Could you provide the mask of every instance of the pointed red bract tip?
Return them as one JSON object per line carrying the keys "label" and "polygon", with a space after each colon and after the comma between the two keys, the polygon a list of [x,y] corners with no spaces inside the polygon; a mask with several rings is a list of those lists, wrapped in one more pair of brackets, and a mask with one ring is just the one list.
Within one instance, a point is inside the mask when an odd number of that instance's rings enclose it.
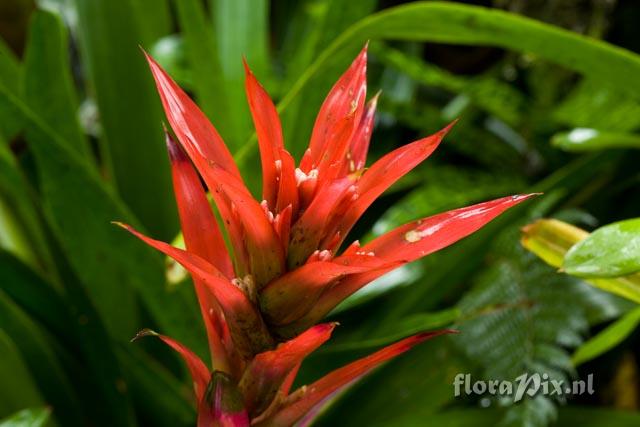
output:
{"label": "pointed red bract tip", "polygon": [[262,183],[263,187],[262,198],[267,201],[268,207],[273,213],[277,213],[276,206],[280,193],[279,182],[293,180],[293,166],[289,168],[283,168],[284,156],[288,155],[284,149],[283,137],[280,120],[276,107],[267,93],[251,71],[245,59],[243,59],[245,71],[245,90],[258,141],[262,170]]}
{"label": "pointed red bract tip", "polygon": [[175,141],[164,125],[163,124],[165,136],[165,141],[170,160],[173,162],[178,162],[189,161],[186,155],[181,148]]}
{"label": "pointed red bract tip", "polygon": [[[304,156],[299,169],[308,174],[312,168],[318,168],[318,183],[329,181],[342,169],[336,162],[343,162],[351,137],[357,126],[363,113],[366,94],[366,69],[367,47],[365,46],[343,74],[333,86],[324,101],[316,118],[309,145],[309,154]],[[335,172],[330,167],[334,165]]]}
{"label": "pointed red bract tip", "polygon": [[141,330],[130,340],[130,342],[134,342],[140,339],[141,338],[149,336],[157,336],[160,334],[150,329],[146,328]]}
{"label": "pointed red bract tip", "polygon": [[455,118],[457,119],[452,120],[449,124],[439,131],[437,132],[443,134],[443,136],[449,133],[452,128],[459,122],[459,118]]}
{"label": "pointed red bract tip", "polygon": [[243,54],[242,59],[243,67],[245,72],[245,76],[247,76],[251,74],[253,74],[249,66],[245,56]]}
{"label": "pointed red bract tip", "polygon": [[241,180],[239,171],[228,149],[216,129],[201,110],[159,64],[148,54],[144,52],[156,84],[157,89],[168,120],[179,141],[194,163],[200,168],[205,168],[208,162],[214,162],[219,164],[226,170]]}

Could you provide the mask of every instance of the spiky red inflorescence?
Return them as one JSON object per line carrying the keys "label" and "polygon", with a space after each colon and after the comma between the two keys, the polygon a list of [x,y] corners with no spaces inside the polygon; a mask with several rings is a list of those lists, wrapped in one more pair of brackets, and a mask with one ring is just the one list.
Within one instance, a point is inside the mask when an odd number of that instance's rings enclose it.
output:
{"label": "spiky red inflorescence", "polygon": [[[262,203],[255,200],[245,186],[236,164],[217,131],[193,102],[152,58],[147,56],[169,122],[179,142],[179,146],[167,132],[167,142],[176,197],[186,251],[144,236],[126,225],[120,224],[145,242],[176,260],[191,273],[208,335],[213,366],[210,370],[197,355],[172,339],[147,330],[138,335],[157,335],[183,357],[193,378],[200,427],[221,426],[277,426],[306,425],[328,399],[372,369],[430,337],[451,331],[421,333],[407,338],[333,372],[312,384],[289,392],[302,360],[330,337],[335,323],[316,324],[335,306],[369,282],[394,269],[447,246],[472,233],[509,208],[531,196],[511,196],[417,220],[385,234],[362,246],[356,241],[340,254],[338,250],[358,219],[379,195],[430,155],[435,150],[452,125],[435,134],[399,148],[365,168],[377,100],[377,95],[366,105],[366,46],[331,90],[319,111],[308,148],[297,169],[291,155],[286,151],[276,108],[245,62],[246,91],[257,134],[262,166]],[[220,214],[230,246],[228,250],[199,178],[204,180]]]}

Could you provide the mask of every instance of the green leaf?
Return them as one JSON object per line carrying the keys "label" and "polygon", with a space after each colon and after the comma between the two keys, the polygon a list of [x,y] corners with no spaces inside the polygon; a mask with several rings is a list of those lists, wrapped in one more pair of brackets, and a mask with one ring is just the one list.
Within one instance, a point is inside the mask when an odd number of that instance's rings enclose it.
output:
{"label": "green leaf", "polygon": [[[233,150],[239,127],[236,122],[240,118],[232,114],[229,107],[230,102],[225,80],[223,75],[214,32],[204,10],[202,2],[198,0],[174,0],[186,52],[186,58],[191,67],[191,75],[193,90],[200,107],[213,123],[230,148]],[[238,56],[237,60],[241,61],[242,57]],[[236,93],[237,98],[242,94]]]}
{"label": "green leaf", "polygon": [[79,125],[77,112],[78,108],[76,96],[73,85],[68,54],[68,40],[66,31],[60,18],[54,13],[38,9],[33,15],[30,28],[29,39],[25,55],[23,85],[25,102],[34,113],[38,115],[43,122],[60,135],[62,141],[70,144],[70,148],[75,150],[84,157],[89,157],[89,148]]}
{"label": "green leaf", "polygon": [[[585,77],[560,104],[556,107],[552,113],[553,120],[577,128],[592,128],[610,132],[629,132],[640,127],[640,103],[635,95],[622,87],[612,87],[603,83],[603,79]],[[548,78],[549,74],[545,73],[544,78]]]}
{"label": "green leaf", "polygon": [[0,291],[4,292],[12,300],[34,321],[45,327],[48,332],[59,337],[67,336],[72,319],[65,302],[58,288],[41,276],[12,254],[5,251],[0,251],[0,276],[4,279],[0,286]]}
{"label": "green leaf", "polygon": [[82,423],[76,404],[77,398],[57,357],[54,353],[51,339],[2,291],[0,291],[0,321],[6,333],[10,335],[21,354],[44,398],[56,408],[56,418],[64,425],[77,425]]}
{"label": "green leaf", "polygon": [[[473,363],[481,367],[484,380],[495,379],[513,380],[524,373],[546,374],[552,379],[566,381],[575,374],[567,349],[578,347],[589,327],[588,308],[603,309],[601,302],[597,297],[598,291],[574,278],[559,274],[514,244],[517,228],[509,227],[495,241],[490,258],[495,261],[477,276],[471,291],[466,293],[459,303],[463,321],[459,327],[461,334],[451,338],[464,352]],[[501,403],[510,406],[503,421],[505,425],[520,425],[545,426],[556,416],[557,408],[553,398],[538,396],[533,398],[527,397],[517,404],[506,399],[501,399]]]}
{"label": "green leaf", "polygon": [[194,297],[186,302],[183,298],[186,294],[170,293],[165,289],[161,257],[109,223],[114,220],[125,220],[137,223],[128,210],[121,202],[101,181],[97,173],[64,145],[54,133],[17,99],[0,88],[0,108],[12,108],[28,120],[26,138],[35,157],[38,168],[43,204],[48,221],[76,273],[81,280],[111,334],[118,340],[127,340],[142,326],[136,320],[136,291],[140,295],[161,329],[197,349],[203,348],[197,325],[201,325],[195,306]]}
{"label": "green leaf", "polygon": [[636,218],[606,225],[596,230],[588,237],[571,248],[566,255],[563,264],[563,269],[569,274],[589,278],[604,278],[626,276],[640,271],[640,218]]}
{"label": "green leaf", "polygon": [[10,251],[24,261],[36,268],[43,268],[43,260],[38,257],[47,250],[43,242],[37,217],[34,212],[34,206],[31,202],[29,190],[12,154],[4,141],[0,136],[0,248]]}
{"label": "green leaf", "polygon": [[[0,37],[0,80],[14,96],[21,96],[20,91],[20,81],[22,77],[22,72],[21,65],[13,52],[2,37]],[[19,132],[24,124],[20,117],[15,115],[8,116],[9,111],[1,111],[2,115],[2,120],[0,120],[0,136],[8,140],[14,137],[17,132]],[[5,141],[0,142],[5,144]]]}
{"label": "green leaf", "polygon": [[28,408],[20,411],[3,420],[0,420],[0,427],[42,427],[46,425],[50,417],[51,413],[50,408]]}
{"label": "green leaf", "polygon": [[611,349],[621,342],[634,331],[640,322],[640,307],[631,311],[580,346],[574,353],[572,357],[572,361],[576,366],[593,359],[597,357]]}
{"label": "green leaf", "polygon": [[287,25],[283,30],[283,45],[280,51],[281,61],[286,68],[287,80],[296,80],[313,61],[315,57],[339,35],[351,25],[374,11],[379,0],[363,0],[355,2],[346,2],[339,0],[304,0],[296,2],[295,10],[289,15],[284,16],[282,24]]}
{"label": "green leaf", "polygon": [[132,6],[135,10],[134,14],[140,18],[139,21],[142,37],[142,42],[145,46],[149,46],[154,43],[159,39],[169,34],[172,28],[172,18],[169,0],[132,0]]}
{"label": "green leaf", "polygon": [[133,0],[75,0],[78,15],[79,39],[83,63],[98,104],[103,132],[102,141],[105,151],[105,157],[110,160],[111,173],[117,189],[122,198],[136,215],[155,236],[168,239],[177,230],[177,216],[171,188],[170,170],[163,137],[161,122],[163,118],[159,101],[147,66],[138,46],[145,41],[145,32],[140,23],[144,17],[132,3]]}
{"label": "green leaf", "polygon": [[[35,269],[43,271],[52,276],[56,274],[56,267],[53,261],[49,243],[45,237],[41,214],[38,207],[37,196],[20,167],[10,148],[0,135],[0,220],[1,224],[0,241],[0,247],[12,252]],[[23,122],[23,117],[16,112],[1,108],[0,102],[0,121],[10,119],[17,114]],[[1,114],[6,112],[10,114]]]}
{"label": "green leaf", "polygon": [[[341,0],[307,0],[297,2],[294,16],[282,23],[286,26],[286,34],[281,53],[280,61],[285,68],[285,81],[282,86],[287,90],[297,80],[322,51],[344,31],[356,22],[374,11],[378,0],[345,1]],[[299,157],[306,150],[314,121],[320,106],[330,89],[352,58],[348,58],[343,64],[344,68],[338,67],[325,71],[305,93],[303,97],[298,98],[291,107],[282,116],[284,136],[287,148],[295,157]]]}
{"label": "green leaf", "polygon": [[640,136],[635,134],[627,133],[602,132],[595,129],[587,128],[576,128],[568,132],[558,133],[553,136],[551,141],[553,145],[566,151],[577,152],[593,151],[598,150],[618,148],[640,148]]}
{"label": "green leaf", "polygon": [[[110,345],[111,341],[95,311],[82,291],[82,285],[61,266],[68,302],[55,292],[52,286],[13,257],[3,252],[0,256],[0,276],[7,279],[2,282],[2,288],[40,328],[59,339],[51,346],[61,354],[60,359],[65,365],[67,378],[74,383],[74,389],[80,390],[82,405],[81,412],[74,402],[74,411],[92,415],[97,426],[132,426],[132,412],[128,396],[122,390],[123,379],[120,368]],[[34,356],[37,362],[43,353],[34,350],[34,354],[25,353],[25,360],[33,362]],[[32,343],[34,338],[20,338]],[[33,370],[42,374],[42,368]],[[89,377],[83,374],[90,371]]]}
{"label": "green leaf", "polygon": [[2,327],[0,329],[0,376],[3,380],[0,386],[0,417],[6,416],[26,406],[38,406],[43,405],[44,401],[15,344]]}
{"label": "green leaf", "polygon": [[[286,110],[291,105],[295,111],[298,104],[291,104],[298,98],[305,101],[310,111],[317,111],[321,100],[311,102],[310,94],[319,91],[328,91],[329,85],[322,83],[327,76],[335,77],[340,70],[344,70],[359,48],[368,40],[408,40],[458,44],[496,46],[520,52],[530,53],[583,74],[640,99],[640,81],[634,78],[640,71],[640,58],[627,50],[528,18],[498,10],[466,5],[441,2],[416,2],[387,9],[369,16],[350,26],[323,51],[316,55],[315,61],[296,82],[278,105],[280,111]],[[255,146],[247,144],[238,155],[238,160],[247,161]],[[305,122],[301,117],[285,122],[285,131],[292,123]]]}
{"label": "green leaf", "polygon": [[11,88],[14,94],[17,94],[20,86],[21,70],[21,66],[17,58],[3,38],[0,38],[0,78],[7,86]]}
{"label": "green leaf", "polygon": [[[524,247],[538,256],[548,264],[557,268],[561,267],[566,255],[570,248],[582,241],[588,236],[587,232],[569,224],[554,219],[550,220],[540,220],[523,228],[523,235],[521,241]],[[625,277],[611,278],[587,278],[586,282],[598,288],[623,297],[640,304],[640,274],[634,274]]]}
{"label": "green leaf", "polygon": [[244,92],[244,70],[241,56],[244,55],[253,72],[263,81],[268,81],[267,73],[270,69],[268,50],[268,24],[269,0],[210,0],[209,4],[211,13],[221,73],[224,80],[229,110],[226,115],[233,117],[236,128],[228,142],[233,152],[241,145],[252,132],[252,124]]}
{"label": "green leaf", "polygon": [[192,404],[191,385],[189,381],[180,382],[161,365],[141,349],[131,344],[121,344],[116,350],[125,373],[129,381],[128,385],[131,389],[132,396],[141,415],[155,426],[161,427],[190,426],[194,425],[195,412]]}
{"label": "green leaf", "polygon": [[497,46],[516,51],[531,53],[568,68],[611,84],[640,98],[640,82],[632,80],[640,70],[640,58],[627,50],[528,18],[494,9],[441,2],[416,2],[384,10],[369,16],[351,26],[318,56],[316,60],[294,86],[280,104],[283,109],[313,77],[335,61],[344,60],[344,54],[352,56],[350,52],[358,48],[368,39],[386,39],[430,41],[444,43]]}
{"label": "green leaf", "polygon": [[[103,321],[87,295],[82,285],[64,262],[61,274],[64,280],[71,312],[74,322],[68,330],[71,334],[71,345],[78,348],[75,353],[86,363],[84,371],[71,375],[80,389],[83,407],[87,414],[91,414],[92,422],[98,427],[109,427],[114,426],[133,427],[135,418],[130,391],[124,376],[123,368],[117,357],[113,343],[119,342],[110,337]],[[76,372],[79,367],[77,363],[72,365],[72,372]],[[90,375],[83,375],[81,372],[90,372]]]}
{"label": "green leaf", "polygon": [[559,268],[562,264],[565,255],[570,248],[588,236],[588,232],[570,224],[554,219],[541,219],[523,227],[522,231],[521,242],[523,246],[541,258],[548,264],[554,267]]}
{"label": "green leaf", "polygon": [[439,87],[457,94],[464,94],[476,105],[481,109],[500,118],[511,125],[518,124],[521,120],[524,107],[524,96],[512,86],[487,76],[471,79],[455,75],[434,65],[425,62],[418,58],[410,56],[397,49],[390,48],[380,44],[371,44],[371,51],[374,56],[385,64],[390,66],[407,75],[417,82],[432,87]]}

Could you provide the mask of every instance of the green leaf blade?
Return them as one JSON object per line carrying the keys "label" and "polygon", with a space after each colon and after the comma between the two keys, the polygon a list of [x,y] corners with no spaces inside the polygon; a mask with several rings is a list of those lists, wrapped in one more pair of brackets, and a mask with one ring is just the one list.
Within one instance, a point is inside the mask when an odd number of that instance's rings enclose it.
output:
{"label": "green leaf blade", "polygon": [[31,23],[28,46],[25,55],[23,85],[25,101],[34,112],[61,137],[61,140],[69,143],[70,147],[87,159],[89,155],[89,148],[79,125],[77,114],[78,107],[70,70],[70,64],[68,54],[68,38],[62,22],[56,14],[43,10],[34,11]]}
{"label": "green leaf blade", "polygon": [[640,322],[640,306],[631,311],[599,333],[584,343],[576,350],[572,356],[572,361],[575,367],[595,358],[611,349],[621,342],[634,331]]}
{"label": "green leaf blade", "polygon": [[41,427],[45,426],[50,418],[51,412],[49,408],[29,408],[20,411],[3,420],[0,420],[0,427]]}
{"label": "green leaf blade", "polygon": [[620,148],[631,148],[636,149],[640,148],[640,136],[628,133],[601,132],[595,129],[585,128],[577,128],[568,132],[558,133],[552,137],[552,144],[557,147],[563,150],[573,152],[581,152]]}
{"label": "green leaf blade", "polygon": [[158,97],[152,82],[151,75],[138,46],[144,41],[145,33],[139,22],[143,17],[137,15],[131,0],[114,1],[104,0],[75,0],[78,16],[81,53],[97,102],[104,131],[103,140],[118,193],[140,220],[156,235],[162,238],[170,238],[177,228],[177,216],[172,194],[168,159],[165,149],[161,122],[163,118]]}
{"label": "green leaf blade", "polygon": [[630,275],[640,271],[640,219],[631,219],[607,225],[596,230],[589,237],[578,243],[569,250],[564,258],[563,269],[569,274],[587,278],[609,278]]}

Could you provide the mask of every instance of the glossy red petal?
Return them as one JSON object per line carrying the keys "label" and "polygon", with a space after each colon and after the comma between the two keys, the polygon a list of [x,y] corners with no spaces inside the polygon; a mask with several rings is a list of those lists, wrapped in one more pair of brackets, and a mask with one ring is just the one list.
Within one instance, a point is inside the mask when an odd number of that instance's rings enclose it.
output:
{"label": "glossy red petal", "polygon": [[[304,155],[307,159],[301,163],[301,168],[304,172],[308,172],[314,167],[318,166],[324,160],[331,160],[332,155],[328,155],[329,151],[342,151],[345,147],[334,143],[338,134],[349,134],[346,141],[341,142],[347,144],[354,128],[358,124],[362,111],[362,107],[366,93],[366,76],[367,46],[365,46],[350,66],[333,87],[322,105],[313,128],[308,154]],[[345,123],[345,118],[352,116],[352,124]],[[350,130],[345,130],[345,126],[351,126]]]}
{"label": "glossy red petal", "polygon": [[[405,352],[420,343],[430,338],[447,333],[451,333],[456,331],[445,330],[434,332],[422,333],[402,340],[384,348],[368,356],[351,363],[330,373],[324,377],[310,385],[293,393],[280,411],[269,419],[261,422],[256,426],[282,427],[296,425],[308,425],[309,419],[305,420],[305,416],[311,411],[314,416],[318,405],[322,404],[330,398],[383,363]],[[301,422],[303,424],[295,424]]]}
{"label": "glossy red petal", "polygon": [[145,336],[156,336],[173,349],[180,355],[186,364],[193,381],[195,395],[198,402],[203,398],[209,381],[210,373],[204,362],[190,350],[180,343],[166,336],[158,334],[152,330],[146,329],[139,332],[132,341]]}
{"label": "glossy red petal", "polygon": [[300,318],[313,306],[324,290],[349,275],[382,268],[388,266],[384,259],[363,254],[339,257],[330,261],[321,261],[309,262],[304,265],[277,278],[264,288],[260,294],[260,307],[268,323],[274,326],[288,324]]}
{"label": "glossy red petal", "polygon": [[244,406],[243,399],[237,387],[232,378],[221,372],[216,371],[212,374],[204,398],[199,402],[197,427],[250,427],[250,421],[248,413]]}
{"label": "glossy red petal", "polygon": [[275,206],[277,197],[279,172],[276,162],[281,162],[280,151],[283,147],[283,138],[280,120],[275,106],[267,93],[257,80],[243,59],[245,71],[245,88],[248,101],[256,131],[258,141],[262,167],[263,189],[262,198],[267,201],[270,208]]}
{"label": "glossy red petal", "polygon": [[273,350],[258,354],[249,364],[240,382],[239,386],[250,414],[254,416],[258,415],[266,409],[284,383],[288,376],[302,361],[308,355],[329,339],[336,323],[327,323],[314,326],[291,340],[281,344]]}
{"label": "glossy red petal", "polygon": [[228,149],[219,134],[205,115],[181,88],[171,78],[150,55],[144,52],[157,86],[158,91],[168,119],[180,142],[194,162],[199,167],[195,157],[202,157],[207,160],[218,164],[230,173],[240,179],[240,174]]}
{"label": "glossy red petal", "polygon": [[200,257],[196,255],[172,246],[166,243],[146,237],[128,225],[116,223],[130,232],[150,246],[162,252],[175,260],[191,273],[195,280],[203,282],[218,301],[224,313],[226,321],[230,328],[235,345],[243,357],[248,358],[271,347],[273,342],[264,322],[252,303],[241,289],[232,283],[212,265]]}
{"label": "glossy red petal", "polygon": [[375,239],[362,247],[363,251],[372,252],[383,259],[410,262],[446,247],[473,233],[508,209],[530,198],[536,194],[509,196],[446,212],[409,223],[395,229]]}

